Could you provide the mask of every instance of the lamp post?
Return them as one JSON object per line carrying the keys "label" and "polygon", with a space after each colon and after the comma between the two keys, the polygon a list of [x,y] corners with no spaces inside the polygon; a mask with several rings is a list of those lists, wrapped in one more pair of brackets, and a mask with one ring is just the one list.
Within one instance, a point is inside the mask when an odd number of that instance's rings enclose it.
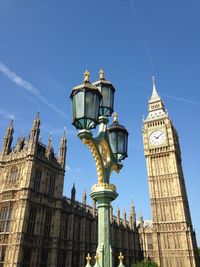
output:
{"label": "lamp post", "polygon": [[[114,112],[114,120],[111,126],[107,126],[109,119],[113,112],[114,98],[115,88],[110,82],[105,79],[103,70],[101,70],[99,80],[92,84],[91,84],[89,79],[90,75],[87,70],[84,74],[84,83],[73,88],[70,97],[72,101],[73,113],[73,120],[72,124],[79,130],[78,135],[82,142],[88,146],[95,160],[98,178],[98,182],[92,186],[92,188],[90,196],[97,202],[98,212],[98,248],[97,246],[98,264],[102,267],[112,267],[112,253],[110,241],[110,203],[118,196],[115,185],[109,182],[110,177],[113,170],[117,171],[118,173],[123,166],[121,162],[123,160],[127,157],[128,131],[118,122],[117,114]],[[99,124],[99,129],[97,137],[93,137],[91,129],[96,128],[97,124]]]}

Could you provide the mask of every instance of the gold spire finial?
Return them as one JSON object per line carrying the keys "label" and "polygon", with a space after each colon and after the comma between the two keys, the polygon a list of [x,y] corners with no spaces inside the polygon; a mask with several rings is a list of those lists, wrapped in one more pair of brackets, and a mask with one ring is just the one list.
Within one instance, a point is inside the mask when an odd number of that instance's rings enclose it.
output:
{"label": "gold spire finial", "polygon": [[89,253],[88,253],[86,258],[87,262],[87,264],[90,264],[91,258]]}
{"label": "gold spire finial", "polygon": [[113,115],[113,122],[117,123],[118,121],[118,115],[115,111]]}
{"label": "gold spire finial", "polygon": [[90,76],[90,73],[87,69],[84,73],[84,82],[87,83],[85,82],[90,82],[89,80]]}
{"label": "gold spire finial", "polygon": [[100,80],[104,79],[102,80],[106,79],[105,78],[103,69],[101,69],[99,73],[100,77],[99,75]]}
{"label": "gold spire finial", "polygon": [[119,254],[118,258],[120,262],[120,264],[123,264],[124,256],[123,257],[122,252],[120,252],[120,256]]}
{"label": "gold spire finial", "polygon": [[98,253],[96,253],[95,258],[96,263],[98,263],[100,258]]}

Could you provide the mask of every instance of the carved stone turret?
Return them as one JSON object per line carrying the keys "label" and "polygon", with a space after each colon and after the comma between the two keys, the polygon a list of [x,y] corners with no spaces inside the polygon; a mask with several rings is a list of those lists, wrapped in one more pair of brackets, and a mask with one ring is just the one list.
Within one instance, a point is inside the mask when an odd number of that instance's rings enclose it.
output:
{"label": "carved stone turret", "polygon": [[134,226],[136,223],[136,214],[135,207],[132,199],[131,206],[131,214]]}
{"label": "carved stone turret", "polygon": [[120,210],[118,206],[117,211],[117,224],[120,225]]}
{"label": "carved stone turret", "polygon": [[18,152],[19,152],[23,149],[24,145],[25,138],[21,136],[22,137],[19,137],[15,147],[15,151]]}
{"label": "carved stone turret", "polygon": [[139,221],[140,225],[140,227],[143,227],[144,220],[143,219],[142,211],[140,211]]}
{"label": "carved stone turret", "polygon": [[75,202],[76,192],[75,183],[73,183],[73,186],[71,190],[71,202],[74,203]]}
{"label": "carved stone turret", "polygon": [[29,142],[29,151],[33,153],[34,153],[35,149],[37,146],[39,138],[40,132],[40,123],[39,112],[37,112],[36,115],[35,119],[34,119],[30,135]]}
{"label": "carved stone turret", "polygon": [[126,210],[124,208],[123,217],[123,224],[125,228],[127,226],[126,221],[127,223],[126,215],[127,217],[126,213]]}
{"label": "carved stone turret", "polygon": [[64,130],[62,138],[61,137],[59,152],[58,161],[64,169],[65,166],[66,156],[67,145],[66,147],[67,140],[66,135],[66,130],[64,127]]}
{"label": "carved stone turret", "polygon": [[84,190],[82,198],[82,202],[85,207],[86,205],[87,197],[86,190]]}
{"label": "carved stone turret", "polygon": [[3,151],[2,151],[4,155],[8,155],[11,151],[11,149],[13,138],[14,129],[13,124],[13,119],[11,119],[10,124],[7,129],[6,134],[4,138]]}
{"label": "carved stone turret", "polygon": [[53,152],[52,138],[52,133],[50,133],[48,144],[46,148],[45,155],[49,158],[53,155],[54,151]]}

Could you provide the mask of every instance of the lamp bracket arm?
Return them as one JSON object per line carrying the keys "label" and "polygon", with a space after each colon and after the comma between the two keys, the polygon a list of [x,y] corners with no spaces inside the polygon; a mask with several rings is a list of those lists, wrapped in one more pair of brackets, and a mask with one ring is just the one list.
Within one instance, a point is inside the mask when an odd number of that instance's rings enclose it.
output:
{"label": "lamp bracket arm", "polygon": [[82,142],[88,146],[92,154],[96,164],[97,173],[98,177],[98,184],[107,183],[109,183],[109,179],[112,171],[114,170],[117,172],[119,172],[123,165],[117,162],[112,152],[107,134],[107,132],[101,131],[96,138],[92,138],[92,133],[89,131],[80,131],[78,135]]}

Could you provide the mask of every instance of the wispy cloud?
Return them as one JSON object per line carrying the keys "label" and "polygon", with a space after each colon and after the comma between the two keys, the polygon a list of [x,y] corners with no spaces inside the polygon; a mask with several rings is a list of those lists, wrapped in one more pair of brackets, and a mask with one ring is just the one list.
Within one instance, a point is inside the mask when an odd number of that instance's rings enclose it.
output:
{"label": "wispy cloud", "polygon": [[191,104],[195,104],[200,105],[200,101],[197,101],[193,100],[180,97],[173,96],[169,95],[163,95],[166,97],[170,99],[172,99],[178,101],[185,102]]}
{"label": "wispy cloud", "polygon": [[141,87],[146,88],[144,84],[134,79],[128,77],[127,80],[136,85]]}
{"label": "wispy cloud", "polygon": [[0,116],[1,116],[7,119],[11,119],[13,117],[13,113],[12,115],[9,111],[2,109],[0,109]]}
{"label": "wispy cloud", "polygon": [[155,75],[155,67],[153,63],[153,59],[151,55],[150,50],[145,37],[144,32],[141,26],[141,22],[140,21],[139,16],[137,16],[137,13],[136,8],[134,2],[134,0],[129,0],[130,5],[134,16],[135,16],[135,19],[141,35],[141,38],[143,42],[144,47],[146,54],[147,57],[152,69],[152,70]]}
{"label": "wispy cloud", "polygon": [[54,111],[58,114],[63,118],[66,119],[66,114],[61,110],[54,104],[50,102],[47,98],[42,95],[39,90],[35,87],[29,82],[25,80],[21,77],[16,74],[16,73],[12,71],[5,65],[1,62],[0,63],[0,72],[5,76],[16,84],[20,87],[26,91],[30,93],[36,97],[48,106]]}
{"label": "wispy cloud", "polygon": [[42,128],[42,132],[46,134],[49,134],[51,131],[53,135],[57,135],[59,136],[63,134],[65,128],[67,135],[69,135],[76,136],[77,134],[75,130],[66,128],[67,127],[60,128],[56,128],[51,125],[47,124],[44,124],[40,127]]}

